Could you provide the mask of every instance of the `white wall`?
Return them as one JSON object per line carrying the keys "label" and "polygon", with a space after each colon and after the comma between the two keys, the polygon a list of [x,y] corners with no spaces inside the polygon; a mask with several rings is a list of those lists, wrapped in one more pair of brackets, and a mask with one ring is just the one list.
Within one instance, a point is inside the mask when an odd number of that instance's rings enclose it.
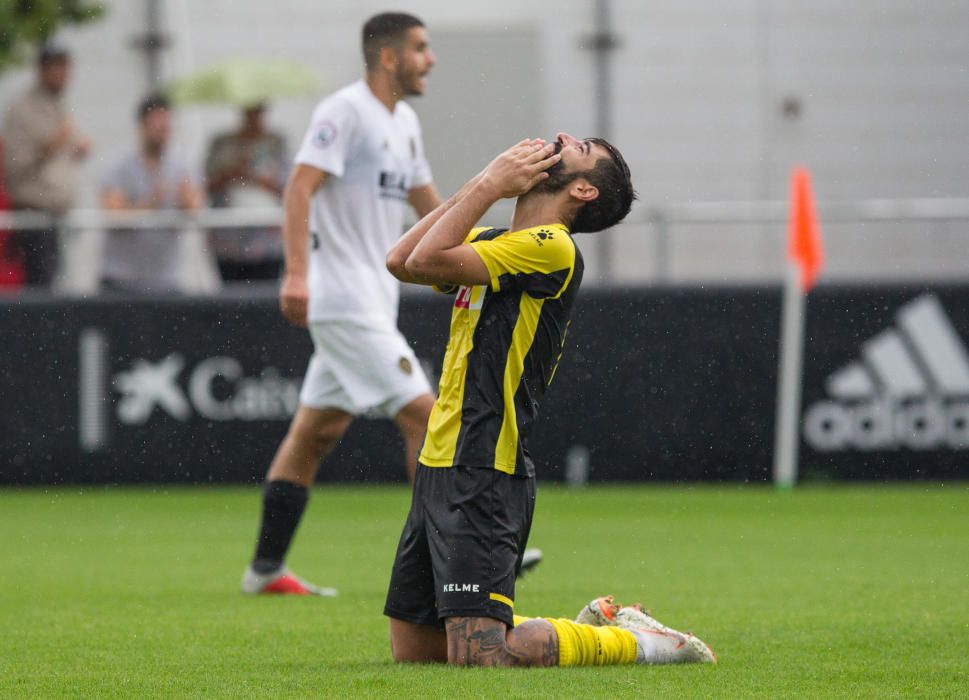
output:
{"label": "white wall", "polygon": [[[629,67],[621,76],[616,139],[629,155],[644,201],[655,203],[680,200],[785,199],[788,185],[787,173],[792,164],[803,163],[813,168],[816,195],[823,199],[966,196],[969,177],[969,43],[964,39],[969,20],[969,3],[952,0],[682,0],[674,1],[616,2],[618,22],[626,42],[616,62]],[[873,277],[924,275],[965,276],[969,268],[969,229],[964,222],[950,225],[826,226],[830,277]],[[670,245],[673,278],[738,280],[780,274],[784,229],[725,226],[675,228]],[[632,280],[651,267],[652,240],[641,227],[627,227],[619,234],[614,262],[620,278]],[[797,97],[803,106],[799,119],[785,118],[780,106],[787,96]]]}
{"label": "white wall", "polygon": [[[969,176],[969,42],[965,41],[969,3],[955,0],[613,0],[613,22],[622,44],[613,54],[615,140],[628,157],[644,205],[687,200],[784,198],[789,166],[797,161],[812,166],[818,198],[964,196]],[[580,42],[593,30],[594,3],[582,0],[458,2],[415,0],[401,5],[425,19],[432,35],[441,35],[440,70],[432,76],[426,105],[414,104],[436,131],[427,134],[443,190],[454,186],[463,166],[482,158],[468,126],[467,83],[478,83],[491,103],[474,105],[477,114],[490,112],[488,140],[566,131],[591,135],[595,122],[593,56]],[[360,76],[359,32],[362,21],[387,5],[369,0],[348,3],[313,0],[165,0],[163,22],[173,42],[162,64],[165,78],[180,76],[232,55],[285,56],[317,67],[327,90],[338,87]],[[78,122],[97,142],[84,202],[92,204],[96,181],[105,166],[133,146],[133,109],[145,90],[145,62],[129,43],[143,28],[146,3],[136,0],[109,0],[106,19],[65,33],[64,39],[75,48],[76,77],[70,97]],[[965,222],[932,231],[923,225],[833,226],[828,231],[830,274],[844,277],[923,274],[963,275],[969,266]],[[673,279],[738,280],[778,276],[784,231],[760,226],[675,228],[669,245]],[[650,279],[655,269],[653,238],[642,224],[641,205],[628,224],[612,232],[614,280],[629,282]],[[209,134],[234,122],[232,111],[208,107],[184,109],[178,117],[177,148],[198,166]],[[471,75],[448,75],[445,65],[458,62],[455,37],[479,33],[475,58],[483,42],[495,41],[495,60],[482,55]],[[315,98],[281,101],[271,112],[272,121],[297,142]],[[27,68],[0,76],[0,108],[31,80]],[[502,51],[501,35],[535,36],[534,51]],[[515,95],[540,106],[531,119],[502,107]],[[782,114],[781,103],[788,96],[798,98],[803,110],[794,120]],[[597,271],[596,241],[584,239],[592,279]],[[454,93],[466,97],[444,116],[437,111]]]}

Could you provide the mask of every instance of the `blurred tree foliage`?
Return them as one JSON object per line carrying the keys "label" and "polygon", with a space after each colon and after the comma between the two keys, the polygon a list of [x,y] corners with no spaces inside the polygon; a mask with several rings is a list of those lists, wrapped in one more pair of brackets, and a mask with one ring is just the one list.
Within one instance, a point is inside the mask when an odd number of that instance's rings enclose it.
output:
{"label": "blurred tree foliage", "polygon": [[64,25],[85,23],[103,15],[105,9],[100,3],[83,0],[0,0],[0,72],[23,61],[31,56],[31,49],[55,34],[58,28]]}

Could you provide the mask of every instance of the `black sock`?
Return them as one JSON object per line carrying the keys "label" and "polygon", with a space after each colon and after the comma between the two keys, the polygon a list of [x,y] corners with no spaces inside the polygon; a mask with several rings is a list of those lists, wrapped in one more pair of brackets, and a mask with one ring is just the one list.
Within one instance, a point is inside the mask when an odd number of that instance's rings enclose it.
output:
{"label": "black sock", "polygon": [[275,480],[266,483],[263,493],[263,503],[262,520],[252,567],[258,573],[269,573],[281,567],[308,500],[308,488],[288,481]]}

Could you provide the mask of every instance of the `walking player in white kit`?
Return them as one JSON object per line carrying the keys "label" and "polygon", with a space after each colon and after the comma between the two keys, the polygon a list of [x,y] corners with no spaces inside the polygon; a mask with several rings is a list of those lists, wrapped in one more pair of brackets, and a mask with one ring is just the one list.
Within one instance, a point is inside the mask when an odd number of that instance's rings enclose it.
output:
{"label": "walking player in white kit", "polygon": [[418,116],[401,98],[424,93],[426,75],[436,62],[422,21],[403,13],[385,13],[373,17],[362,27],[366,77],[325,98],[316,108],[291,172],[284,199],[285,272],[280,291],[281,312],[293,324],[309,327],[315,349],[306,372],[296,415],[268,470],[263,497],[262,520],[254,557],[243,578],[242,590],[247,593],[336,594],[333,589],[316,588],[287,571],[284,561],[322,459],[331,451],[358,413],[373,409],[394,420],[404,437],[408,475],[412,479],[434,397],[418,360],[397,327],[399,284],[385,268],[386,254],[403,233],[406,208],[411,205],[420,219],[441,203],[425,158]]}

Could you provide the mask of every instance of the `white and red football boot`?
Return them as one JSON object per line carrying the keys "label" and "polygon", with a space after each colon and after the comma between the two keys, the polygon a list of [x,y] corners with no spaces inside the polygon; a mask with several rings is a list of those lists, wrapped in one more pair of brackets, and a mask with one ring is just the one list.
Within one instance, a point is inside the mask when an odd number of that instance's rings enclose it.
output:
{"label": "white and red football boot", "polygon": [[241,584],[242,593],[248,594],[315,595],[333,597],[338,595],[336,588],[318,587],[296,576],[284,567],[269,573],[258,573],[251,566],[246,569]]}

